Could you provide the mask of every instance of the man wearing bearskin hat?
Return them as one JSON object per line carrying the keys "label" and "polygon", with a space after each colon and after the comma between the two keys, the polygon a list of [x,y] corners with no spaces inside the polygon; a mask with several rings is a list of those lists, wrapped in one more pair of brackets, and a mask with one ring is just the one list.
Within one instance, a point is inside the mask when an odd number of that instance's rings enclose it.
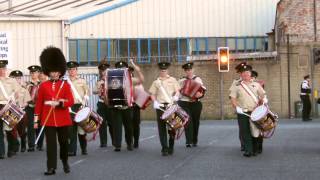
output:
{"label": "man wearing bearskin hat", "polygon": [[71,118],[69,113],[69,109],[74,103],[74,101],[70,85],[66,81],[62,79],[66,71],[66,61],[64,56],[60,49],[53,47],[48,47],[43,50],[40,56],[40,61],[43,73],[49,76],[50,80],[41,83],[38,91],[38,95],[35,106],[34,125],[35,130],[40,125],[45,127],[45,132],[47,148],[46,147],[47,155],[47,171],[43,174],[48,175],[54,175],[57,167],[57,138],[60,146],[60,158],[62,161],[64,173],[70,173],[70,168],[68,162],[68,129],[72,124]]}

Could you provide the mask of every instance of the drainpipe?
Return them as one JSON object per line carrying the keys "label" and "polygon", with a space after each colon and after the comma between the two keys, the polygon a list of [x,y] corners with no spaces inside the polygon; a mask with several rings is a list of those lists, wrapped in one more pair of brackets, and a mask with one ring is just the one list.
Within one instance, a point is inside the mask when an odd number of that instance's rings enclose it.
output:
{"label": "drainpipe", "polygon": [[317,11],[316,4],[317,6],[316,1],[317,0],[314,0],[314,4],[313,2],[314,8],[313,6],[314,10],[314,40],[316,43],[317,39],[317,15],[316,17],[317,12],[316,9]]}
{"label": "drainpipe", "polygon": [[288,75],[287,79],[288,83],[288,116],[291,120],[291,99],[290,86],[291,88],[290,79],[290,41],[289,43],[290,37],[288,33],[287,36],[287,58],[288,62],[287,63]]}

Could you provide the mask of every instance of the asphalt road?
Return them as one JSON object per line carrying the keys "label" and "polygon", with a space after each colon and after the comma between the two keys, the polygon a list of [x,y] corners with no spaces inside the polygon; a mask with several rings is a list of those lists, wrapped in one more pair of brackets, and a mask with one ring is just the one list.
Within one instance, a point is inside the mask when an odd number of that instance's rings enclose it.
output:
{"label": "asphalt road", "polygon": [[114,152],[109,143],[107,148],[100,148],[98,140],[88,143],[88,156],[80,155],[70,158],[71,174],[65,174],[62,169],[62,163],[59,161],[56,175],[47,177],[42,174],[46,169],[46,159],[45,152],[30,152],[20,153],[12,158],[7,158],[0,161],[0,180],[36,180],[49,179],[82,180],[100,179],[107,180],[156,180],[160,179],[171,180],[198,180],[243,179],[248,180],[252,179],[257,180],[263,179],[304,180],[308,179],[320,180],[320,120],[316,119],[310,122],[302,122],[299,120],[281,120],[273,137],[264,141],[264,150],[262,154],[255,157],[246,158],[241,155],[239,142],[237,122],[232,120],[224,121],[202,121],[200,129],[199,146],[194,148],[186,148],[184,137],[176,141],[175,152],[173,156],[162,157],[160,151],[161,149],[157,133],[156,124],[153,122],[143,122],[141,126],[141,140],[139,149],[128,152],[124,144],[121,152]]}

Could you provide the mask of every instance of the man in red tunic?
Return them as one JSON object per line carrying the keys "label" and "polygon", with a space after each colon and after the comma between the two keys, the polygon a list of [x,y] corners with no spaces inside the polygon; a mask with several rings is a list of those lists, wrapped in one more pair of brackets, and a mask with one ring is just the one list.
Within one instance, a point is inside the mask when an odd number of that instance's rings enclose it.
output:
{"label": "man in red tunic", "polygon": [[38,95],[35,106],[34,128],[37,129],[39,124],[40,125],[45,127],[45,132],[47,148],[47,171],[43,174],[48,175],[54,175],[57,167],[57,136],[60,146],[60,158],[63,164],[63,169],[65,173],[70,173],[70,168],[68,164],[68,127],[72,125],[69,109],[74,103],[74,101],[71,90],[70,85],[64,80],[62,78],[66,71],[66,63],[65,58],[60,49],[53,47],[49,47],[44,49],[40,57],[40,62],[44,73],[50,77],[50,80],[41,83],[38,91]]}

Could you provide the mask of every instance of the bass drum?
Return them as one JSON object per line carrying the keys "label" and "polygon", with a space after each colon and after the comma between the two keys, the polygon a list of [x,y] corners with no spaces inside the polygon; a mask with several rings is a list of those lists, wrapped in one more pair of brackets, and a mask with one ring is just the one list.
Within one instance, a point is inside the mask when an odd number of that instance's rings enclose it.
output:
{"label": "bass drum", "polygon": [[107,93],[108,105],[115,107],[122,107],[126,106],[131,107],[133,104],[133,89],[131,76],[128,70],[128,68],[124,68],[120,69],[108,69],[107,72],[107,88],[108,86]]}

